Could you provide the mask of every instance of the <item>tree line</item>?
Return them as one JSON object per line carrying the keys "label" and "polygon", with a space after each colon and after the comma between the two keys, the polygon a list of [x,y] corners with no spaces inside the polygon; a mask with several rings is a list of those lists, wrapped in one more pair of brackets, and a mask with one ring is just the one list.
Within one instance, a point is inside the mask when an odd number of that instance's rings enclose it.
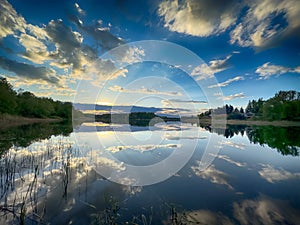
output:
{"label": "tree line", "polygon": [[40,97],[35,96],[34,94],[28,91],[23,91],[21,90],[17,92],[14,90],[12,85],[8,82],[6,78],[0,77],[0,114],[7,114],[21,116],[25,117],[40,118],[62,118],[67,120],[71,120],[72,116],[72,105],[70,102],[66,102],[56,101],[50,98]]}
{"label": "tree line", "polygon": [[210,118],[212,113],[216,115],[221,114],[226,114],[228,119],[234,119],[243,120],[247,119],[258,120],[277,121],[281,120],[294,121],[300,121],[300,92],[291,90],[289,91],[280,91],[273,97],[263,101],[262,97],[257,100],[250,100],[245,110],[242,108],[239,109],[227,104],[225,106],[214,109],[209,110],[200,114],[199,117],[201,119]]}

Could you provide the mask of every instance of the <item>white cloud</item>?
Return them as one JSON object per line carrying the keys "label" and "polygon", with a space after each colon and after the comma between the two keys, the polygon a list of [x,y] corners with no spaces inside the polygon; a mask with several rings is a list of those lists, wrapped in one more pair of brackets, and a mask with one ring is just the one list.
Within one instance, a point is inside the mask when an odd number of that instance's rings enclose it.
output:
{"label": "white cloud", "polygon": [[203,171],[200,169],[200,163],[199,161],[197,162],[199,165],[197,166],[193,166],[191,167],[193,171],[195,174],[196,175],[204,179],[210,180],[213,183],[227,186],[229,189],[233,189],[233,187],[229,184],[228,179],[230,178],[229,175],[221,171],[216,169],[214,165],[212,165],[205,170]]}
{"label": "white cloud", "polygon": [[179,144],[165,144],[163,145],[138,145],[120,146],[112,146],[107,148],[106,150],[107,150],[114,153],[121,151],[129,150],[133,150],[141,152],[151,151],[162,148],[167,148],[169,149],[178,148],[182,146]]}
{"label": "white cloud", "polygon": [[82,15],[85,15],[84,9],[83,11],[77,2],[76,4],[75,2],[74,6],[78,13]]}
{"label": "white cloud", "polygon": [[116,85],[113,86],[108,89],[115,92],[131,93],[148,94],[155,95],[159,95],[176,96],[180,96],[183,95],[179,92],[174,92],[176,91],[170,92],[163,92],[153,89],[148,88],[134,89],[126,89],[120,86]]}
{"label": "white cloud", "polygon": [[[300,10],[300,5],[298,0],[285,0],[281,1],[267,0],[257,0],[253,1],[245,2],[245,3],[249,8],[246,13],[243,17],[241,22],[231,31],[231,44],[237,43],[239,45],[244,47],[251,46],[263,48],[270,47],[277,44],[277,43],[290,36],[297,35],[297,32],[300,27],[300,22],[299,18]],[[278,21],[278,16],[281,20],[285,20],[287,24],[286,26],[282,26]]]}
{"label": "white cloud", "polygon": [[241,92],[242,93],[239,93],[227,96],[223,96],[221,97],[224,101],[228,101],[239,98],[243,98],[247,96],[243,95],[245,94]]}
{"label": "white cloud", "polygon": [[206,37],[215,34],[219,34],[223,32],[233,25],[236,21],[239,10],[236,9],[240,6],[234,1],[216,1],[212,2],[209,0],[198,1],[194,0],[190,1],[187,0],[179,1],[178,0],[174,1],[167,0],[160,3],[158,10],[158,15],[162,17],[164,21],[164,26],[170,30],[173,31],[190,35],[202,37]]}
{"label": "white cloud", "polygon": [[208,88],[223,87],[224,87],[230,84],[230,83],[242,80],[244,80],[244,77],[240,76],[239,76],[232,78],[225,81],[226,82],[219,83],[215,85],[208,86]]}
{"label": "white cloud", "polygon": [[254,224],[252,225],[266,224],[264,225],[281,224],[298,224],[300,220],[300,216],[296,209],[293,208],[285,201],[274,199],[265,196],[261,196],[256,199],[250,200],[252,199],[246,199],[239,203],[233,203],[233,209],[234,217],[238,220],[241,225]]}
{"label": "white cloud", "polygon": [[255,73],[258,73],[260,78],[258,79],[267,79],[274,75],[277,76],[290,72],[291,73],[300,73],[300,67],[295,68],[291,68],[278,65],[272,65],[268,62],[264,64],[256,69]]}
{"label": "white cloud", "polygon": [[222,145],[224,145],[239,149],[244,150],[246,146],[244,145],[246,144],[240,143],[236,143],[231,141],[225,140],[223,140],[219,143]]}
{"label": "white cloud", "polygon": [[263,168],[262,169],[258,171],[259,175],[266,180],[271,183],[273,183],[290,179],[300,178],[300,173],[292,173],[288,171],[281,168],[277,169],[276,169],[270,165],[266,164],[267,165],[263,164]]}
{"label": "white cloud", "polygon": [[216,59],[209,62],[209,66],[205,64],[200,64],[199,66],[195,67],[191,73],[191,75],[195,77],[196,80],[201,80],[210,78],[214,77],[214,74],[225,70],[229,68],[230,66],[229,60],[232,56],[233,55],[229,55],[222,59]]}
{"label": "white cloud", "polygon": [[0,40],[9,35],[12,35],[17,32],[25,33],[26,26],[26,22],[24,18],[23,17],[18,15],[14,8],[5,0],[2,0],[0,6],[0,28],[1,26],[0,33]]}
{"label": "white cloud", "polygon": [[246,163],[243,163],[232,160],[229,156],[225,155],[211,154],[209,154],[216,158],[222,159],[230,163],[239,167],[245,167],[246,165]]}

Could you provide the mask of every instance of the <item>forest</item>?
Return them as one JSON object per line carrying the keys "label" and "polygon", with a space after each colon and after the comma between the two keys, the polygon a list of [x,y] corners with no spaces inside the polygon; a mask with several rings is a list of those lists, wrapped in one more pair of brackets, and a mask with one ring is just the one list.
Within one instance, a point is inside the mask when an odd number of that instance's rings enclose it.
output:
{"label": "forest", "polygon": [[231,105],[227,105],[215,109],[211,109],[207,111],[200,114],[199,117],[201,119],[210,118],[212,113],[216,115],[221,114],[227,114],[227,119],[245,120],[248,119],[254,120],[277,121],[285,120],[288,121],[300,121],[300,93],[293,90],[288,91],[280,91],[276,93],[274,97],[264,100],[260,98],[256,100],[249,101],[247,106],[245,109],[241,108],[235,108]]}
{"label": "forest", "polygon": [[67,120],[72,120],[72,105],[70,102],[66,102],[56,101],[50,98],[40,97],[36,97],[33,93],[26,91],[21,90],[17,92],[14,90],[12,85],[8,82],[6,78],[0,77],[0,115],[6,114],[26,117],[39,118],[61,118]]}

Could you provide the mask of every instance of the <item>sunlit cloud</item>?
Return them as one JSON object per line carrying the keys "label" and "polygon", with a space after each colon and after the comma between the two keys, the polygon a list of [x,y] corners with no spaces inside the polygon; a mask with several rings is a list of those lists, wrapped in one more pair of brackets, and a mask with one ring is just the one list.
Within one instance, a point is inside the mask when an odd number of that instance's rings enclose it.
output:
{"label": "sunlit cloud", "polygon": [[225,81],[226,82],[219,83],[215,85],[208,86],[208,88],[223,87],[227,86],[232,83],[237,81],[244,80],[244,77],[240,76],[236,76],[238,77],[231,78]]}
{"label": "sunlit cloud", "polygon": [[191,73],[191,75],[195,77],[196,80],[201,80],[210,78],[214,77],[214,74],[217,73],[221,72],[229,68],[230,66],[230,65],[229,61],[232,56],[233,55],[229,55],[222,59],[216,59],[209,62],[209,65],[203,64],[198,65],[200,66],[195,67]]}
{"label": "sunlit cloud", "polygon": [[117,85],[111,87],[109,87],[109,91],[110,90],[114,92],[131,93],[147,94],[156,95],[176,96],[180,96],[183,95],[179,92],[171,91],[173,92],[163,92],[153,89],[148,88],[134,89],[127,89]]}
{"label": "sunlit cloud", "polygon": [[17,13],[13,7],[5,0],[2,0],[0,6],[0,12],[1,10],[0,19],[0,28],[1,26],[0,33],[0,40],[4,38],[9,35],[12,35],[18,32],[25,33],[25,30],[27,25],[25,19]]}
{"label": "sunlit cloud", "polygon": [[[242,21],[231,31],[231,38],[230,42],[233,44],[236,43],[239,45],[244,47],[251,46],[262,48],[272,47],[273,46],[292,36],[299,36],[300,21],[299,18],[300,10],[300,6],[297,0],[285,0],[278,2],[270,0],[265,0],[261,1],[255,1],[245,2],[248,8],[246,14],[242,17]],[[279,18],[286,22],[286,25],[283,25],[275,21]]]}
{"label": "sunlit cloud", "polygon": [[300,173],[292,173],[282,168],[277,169],[268,164],[262,164],[262,169],[258,171],[259,175],[264,179],[271,183],[273,183],[287,180],[292,179],[299,179],[300,177]]}
{"label": "sunlit cloud", "polygon": [[164,26],[171,31],[182,33],[189,35],[197,36],[202,37],[206,37],[215,34],[219,34],[223,32],[233,25],[236,22],[239,11],[240,6],[234,1],[215,1],[213,4],[210,0],[200,1],[173,1],[168,0],[161,2],[158,8],[158,15],[162,17],[164,22]]}
{"label": "sunlit cloud", "polygon": [[268,79],[273,76],[278,76],[282,74],[289,73],[300,73],[300,67],[295,68],[291,68],[278,65],[273,65],[269,63],[271,62],[268,62],[264,64],[256,69],[255,73],[259,74],[259,79]]}

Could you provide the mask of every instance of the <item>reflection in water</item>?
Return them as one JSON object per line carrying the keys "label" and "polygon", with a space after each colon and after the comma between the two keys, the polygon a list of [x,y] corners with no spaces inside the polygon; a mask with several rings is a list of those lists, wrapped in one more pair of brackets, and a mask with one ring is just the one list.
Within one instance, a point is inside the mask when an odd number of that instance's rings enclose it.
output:
{"label": "reflection in water", "polygon": [[[165,181],[155,185],[140,187],[121,185],[109,181],[97,174],[82,155],[74,139],[74,132],[65,137],[70,131],[67,127],[50,124],[49,127],[33,126],[14,129],[1,133],[1,146],[9,146],[2,154],[0,161],[0,224],[127,224],[186,224],[299,224],[300,196],[300,168],[299,157],[284,157],[275,151],[267,151],[262,145],[266,144],[273,148],[284,147],[299,149],[298,128],[241,127],[225,132],[220,130],[219,133],[234,134],[231,139],[217,135],[199,127],[186,124],[158,124],[156,128],[138,129],[122,125],[106,127],[100,123],[87,125],[97,127],[96,131],[84,125],[78,128],[78,132],[85,132],[86,136],[95,131],[99,137],[105,140],[106,150],[120,159],[129,159],[146,162],[152,157],[159,160],[176,148],[172,143],[180,139],[180,128],[183,141],[190,142],[197,139],[199,144],[190,161],[174,176]],[[221,138],[215,147],[221,149],[219,154],[209,154],[216,159],[206,170],[202,171],[200,162],[208,140],[215,137]],[[122,164],[100,154],[97,162],[107,168],[116,169],[121,172],[127,168]],[[167,132],[161,138],[168,143],[153,144],[133,138],[148,135],[151,130],[153,136],[163,134],[162,130]],[[113,131],[118,132],[125,138],[130,138],[130,145],[123,145],[112,140]],[[8,138],[9,145],[2,141],[2,137]],[[281,147],[275,137],[282,138]],[[199,136],[192,131],[199,131]],[[291,134],[286,133],[290,128]]]}
{"label": "reflection in water", "polygon": [[[227,138],[231,138],[236,135],[244,136],[245,133],[252,144],[253,143],[255,144],[266,145],[265,144],[272,148],[277,149],[282,155],[286,155],[299,156],[300,140],[300,127],[294,127],[260,126],[233,125],[229,125],[226,129],[217,128],[211,129],[208,125],[205,129],[218,134],[223,135]],[[225,141],[224,143],[229,145],[233,143],[231,142]],[[236,148],[242,147],[235,145]]]}
{"label": "reflection in water", "polygon": [[34,123],[36,124],[31,124],[13,127],[4,130],[0,130],[0,155],[11,147],[14,146],[27,147],[32,143],[43,139],[47,139],[54,135],[60,135],[67,136],[73,131],[72,124],[68,123]]}

